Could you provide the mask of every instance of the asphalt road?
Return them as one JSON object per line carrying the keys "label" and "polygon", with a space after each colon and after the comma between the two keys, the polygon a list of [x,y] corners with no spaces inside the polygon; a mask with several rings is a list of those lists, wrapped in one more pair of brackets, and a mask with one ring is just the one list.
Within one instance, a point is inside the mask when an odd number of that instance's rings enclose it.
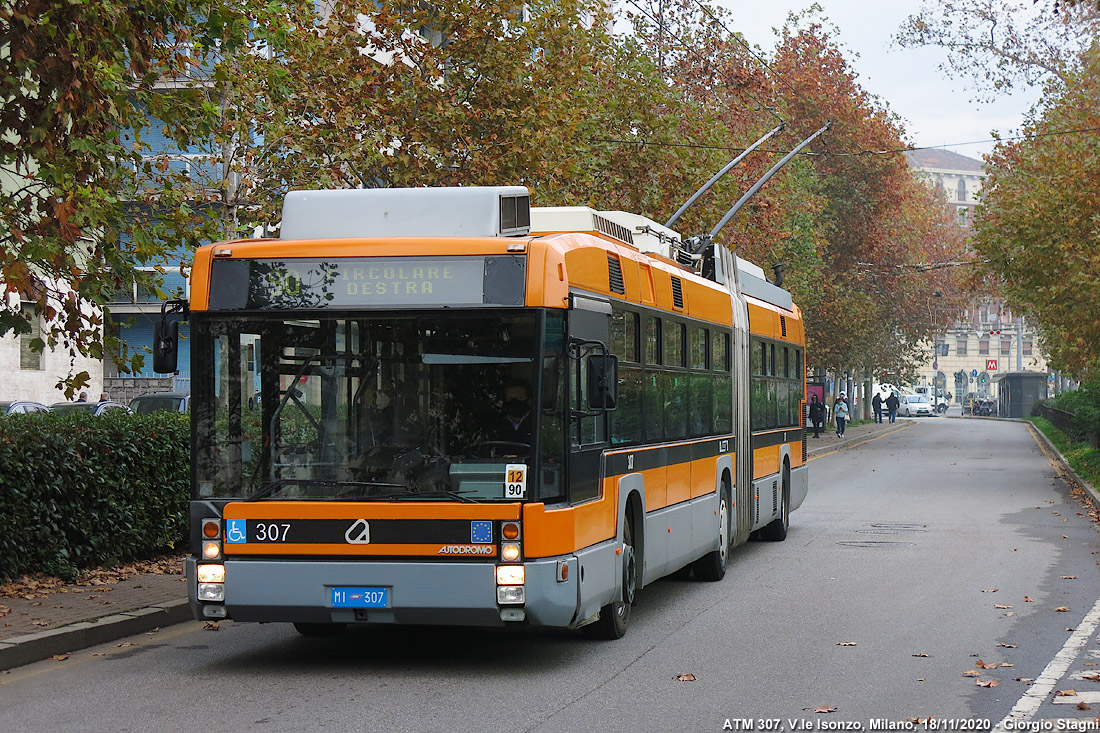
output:
{"label": "asphalt road", "polygon": [[[327,640],[299,638],[289,626],[224,624],[215,632],[190,623],[0,674],[0,731],[32,730],[399,731],[662,731],[777,730],[873,729],[873,721],[936,717],[945,730],[982,729],[987,725],[1033,723],[1058,718],[1088,721],[1100,712],[1052,702],[1054,690],[1100,691],[1100,681],[1071,678],[1098,668],[1100,652],[1090,614],[1100,592],[1098,531],[1023,424],[997,421],[928,418],[855,449],[819,457],[811,463],[811,490],[784,543],[752,543],[735,551],[725,580],[719,583],[664,580],[641,591],[628,635],[618,642],[594,642],[566,632],[512,634],[463,629],[370,629]],[[1040,687],[1016,679],[1040,678]]]}

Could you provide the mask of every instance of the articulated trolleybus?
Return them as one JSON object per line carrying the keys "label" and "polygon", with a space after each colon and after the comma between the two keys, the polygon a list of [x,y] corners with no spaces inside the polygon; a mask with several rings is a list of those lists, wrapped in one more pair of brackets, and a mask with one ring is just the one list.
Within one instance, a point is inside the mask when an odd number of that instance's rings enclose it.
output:
{"label": "articulated trolleybus", "polygon": [[[801,315],[787,292],[767,281],[762,270],[713,245],[693,257],[675,232],[641,216],[579,207],[532,208],[524,187],[293,191],[285,198],[279,239],[232,240],[201,248],[195,257],[190,303],[174,306],[188,314],[192,359],[193,497],[190,505],[192,557],[185,564],[191,606],[197,619],[293,623],[302,634],[328,634],[355,623],[581,627],[594,636],[615,639],[625,634],[636,592],[664,575],[686,568],[702,581],[722,579],[730,549],[751,537],[781,541],[808,488],[804,434],[804,336]],[[164,318],[159,325],[155,361],[173,370],[178,323]]]}

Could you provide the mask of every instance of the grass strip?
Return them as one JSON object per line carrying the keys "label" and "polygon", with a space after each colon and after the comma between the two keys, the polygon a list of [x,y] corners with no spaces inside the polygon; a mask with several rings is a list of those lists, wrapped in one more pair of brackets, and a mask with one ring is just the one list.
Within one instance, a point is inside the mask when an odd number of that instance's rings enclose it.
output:
{"label": "grass strip", "polygon": [[1094,487],[1100,487],[1100,449],[1093,448],[1086,442],[1074,440],[1063,431],[1053,426],[1050,421],[1042,417],[1028,417],[1027,419],[1046,435],[1066,459],[1072,469]]}

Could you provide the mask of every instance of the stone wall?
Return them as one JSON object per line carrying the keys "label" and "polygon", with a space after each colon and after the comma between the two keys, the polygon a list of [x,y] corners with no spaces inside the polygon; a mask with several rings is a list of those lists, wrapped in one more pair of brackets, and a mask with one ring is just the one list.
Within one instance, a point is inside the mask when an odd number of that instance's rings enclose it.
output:
{"label": "stone wall", "polygon": [[105,390],[112,400],[127,404],[136,396],[149,392],[161,392],[174,391],[174,379],[171,375],[162,377],[105,377],[103,381]]}

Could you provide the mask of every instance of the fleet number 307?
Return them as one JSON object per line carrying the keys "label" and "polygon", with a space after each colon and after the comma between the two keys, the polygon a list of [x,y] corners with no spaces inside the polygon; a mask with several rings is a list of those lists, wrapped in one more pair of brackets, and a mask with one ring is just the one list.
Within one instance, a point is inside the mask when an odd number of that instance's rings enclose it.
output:
{"label": "fleet number 307", "polygon": [[258,542],[285,542],[290,523],[258,523],[255,527],[255,534],[254,539]]}

